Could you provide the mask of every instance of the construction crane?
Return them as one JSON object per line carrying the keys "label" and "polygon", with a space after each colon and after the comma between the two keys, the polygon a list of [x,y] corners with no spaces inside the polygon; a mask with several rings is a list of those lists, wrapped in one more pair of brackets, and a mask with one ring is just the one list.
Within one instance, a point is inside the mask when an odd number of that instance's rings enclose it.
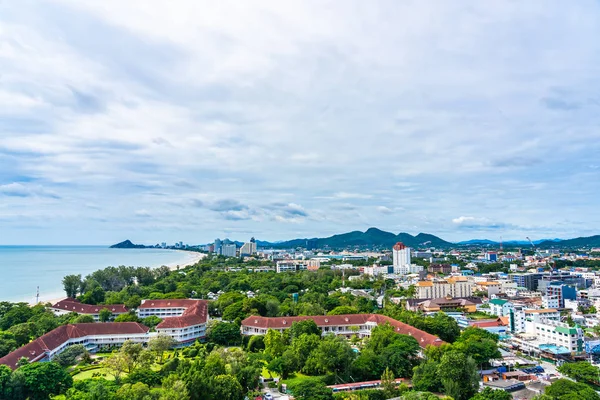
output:
{"label": "construction crane", "polygon": [[534,256],[538,257],[539,255],[538,256],[538,251],[535,245],[529,237],[526,237],[526,238],[529,242],[531,245],[534,252]]}

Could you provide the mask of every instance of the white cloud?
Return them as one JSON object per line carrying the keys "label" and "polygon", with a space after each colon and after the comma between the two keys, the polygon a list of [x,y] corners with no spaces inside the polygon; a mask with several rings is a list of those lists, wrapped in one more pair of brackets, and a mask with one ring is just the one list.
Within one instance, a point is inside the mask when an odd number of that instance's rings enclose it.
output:
{"label": "white cloud", "polygon": [[[600,223],[595,209],[600,188],[596,154],[600,153],[598,44],[592,40],[600,28],[600,6],[592,1],[552,3],[536,0],[524,3],[422,2],[361,2],[267,1],[250,5],[228,2],[181,1],[150,6],[144,0],[91,2],[63,0],[30,6],[13,1],[0,6],[0,63],[2,67],[0,98],[0,187],[21,182],[24,187],[5,188],[0,208],[22,215],[32,206],[43,215],[61,215],[61,219],[18,236],[5,234],[17,225],[3,223],[0,232],[16,241],[64,236],[47,233],[75,226],[95,232],[102,241],[124,230],[145,237],[152,222],[152,234],[179,241],[186,228],[191,240],[208,240],[226,228],[281,240],[311,230],[316,235],[377,226],[383,229],[426,230],[452,240],[495,229],[521,237],[520,227],[530,227],[542,237],[591,233]],[[245,206],[214,211],[218,199],[234,200]],[[133,218],[143,210],[152,210],[152,218]],[[308,221],[300,231],[289,226]]]}

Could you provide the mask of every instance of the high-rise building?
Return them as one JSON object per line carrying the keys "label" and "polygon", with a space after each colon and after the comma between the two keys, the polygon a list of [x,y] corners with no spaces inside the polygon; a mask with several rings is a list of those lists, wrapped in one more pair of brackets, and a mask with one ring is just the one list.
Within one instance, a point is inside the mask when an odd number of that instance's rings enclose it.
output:
{"label": "high-rise building", "polygon": [[214,253],[218,255],[221,255],[222,253],[222,241],[218,238],[216,238],[214,244]]}
{"label": "high-rise building", "polygon": [[404,275],[409,273],[411,261],[411,249],[403,244],[402,242],[397,242],[393,247],[393,265],[394,273],[400,275]]}
{"label": "high-rise building", "polygon": [[245,243],[244,244],[241,248],[240,251],[240,255],[242,256],[255,254],[257,251],[257,246],[254,237],[252,237],[249,242]]}
{"label": "high-rise building", "polygon": [[237,249],[235,243],[230,243],[232,244],[223,244],[221,248],[221,255],[228,257],[236,257],[236,251]]}

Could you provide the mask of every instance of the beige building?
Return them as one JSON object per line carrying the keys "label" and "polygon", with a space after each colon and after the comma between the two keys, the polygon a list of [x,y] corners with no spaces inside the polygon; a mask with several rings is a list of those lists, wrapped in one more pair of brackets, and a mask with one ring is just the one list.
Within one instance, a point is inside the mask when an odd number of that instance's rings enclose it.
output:
{"label": "beige building", "polygon": [[416,290],[416,299],[433,299],[450,297],[452,298],[465,297],[469,297],[472,295],[473,283],[469,282],[465,277],[453,277],[446,279],[441,279],[418,282],[415,286]]}

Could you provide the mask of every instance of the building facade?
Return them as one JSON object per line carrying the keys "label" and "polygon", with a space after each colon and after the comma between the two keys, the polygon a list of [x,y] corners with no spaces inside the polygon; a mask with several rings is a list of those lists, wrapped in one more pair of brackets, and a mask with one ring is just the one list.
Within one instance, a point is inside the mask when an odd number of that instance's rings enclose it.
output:
{"label": "building facade", "polygon": [[417,299],[431,299],[449,297],[455,298],[458,297],[463,298],[472,296],[473,283],[468,281],[465,277],[453,277],[448,279],[441,279],[426,281],[419,281],[415,286]]}
{"label": "building facade", "polygon": [[393,262],[394,274],[401,275],[405,275],[409,273],[411,262],[411,249],[400,242],[397,242],[393,247]]}
{"label": "building facade", "polygon": [[123,304],[107,305],[96,305],[82,304],[79,300],[71,298],[66,298],[54,304],[50,307],[51,311],[57,316],[64,315],[74,312],[78,314],[92,316],[97,323],[99,320],[99,314],[102,309],[108,309],[112,314],[112,319],[129,311]]}
{"label": "building facade", "polygon": [[271,329],[281,332],[291,327],[294,322],[305,320],[312,319],[321,330],[323,335],[332,334],[348,337],[356,336],[361,337],[369,337],[373,328],[379,325],[389,323],[393,328],[396,333],[413,336],[422,348],[431,345],[438,346],[445,343],[436,336],[423,331],[386,316],[378,314],[348,314],[350,315],[314,316],[284,317],[273,317],[251,316],[242,321],[241,326],[241,333],[244,335],[265,335],[269,329]]}
{"label": "building facade", "polygon": [[228,257],[236,257],[237,255],[237,249],[236,244],[232,243],[230,244],[223,244],[222,246],[221,255]]}

